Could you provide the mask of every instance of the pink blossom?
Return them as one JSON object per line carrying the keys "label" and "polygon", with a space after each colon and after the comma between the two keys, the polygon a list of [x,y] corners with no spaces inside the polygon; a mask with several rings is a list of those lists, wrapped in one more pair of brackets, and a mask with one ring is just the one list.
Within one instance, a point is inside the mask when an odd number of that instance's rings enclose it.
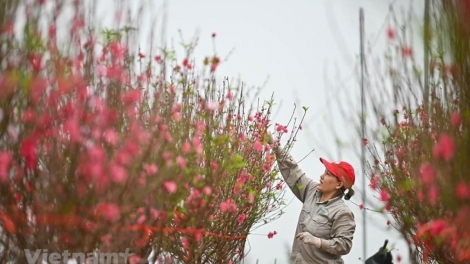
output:
{"label": "pink blossom", "polygon": [[157,173],[158,172],[158,168],[157,165],[153,164],[145,164],[143,167],[145,171],[147,174],[148,175],[152,175]]}
{"label": "pink blossom", "polygon": [[120,150],[116,153],[116,161],[120,163],[121,164],[125,165],[129,165],[131,162],[133,158],[132,153],[131,155],[130,151],[127,151],[124,149]]}
{"label": "pink blossom", "polygon": [[181,238],[181,242],[184,249],[188,249],[189,245],[189,241],[186,237],[182,237],[184,238]]}
{"label": "pink blossom", "polygon": [[446,134],[442,134],[444,135],[441,135],[438,142],[433,148],[433,154],[436,159],[442,159],[445,161],[449,161],[453,158],[454,154],[454,150],[455,148],[453,139],[448,135]]}
{"label": "pink blossom", "polygon": [[116,42],[112,42],[114,43],[109,44],[109,49],[112,55],[116,57],[118,59],[122,59],[125,54],[126,50],[126,47],[120,43]]}
{"label": "pink blossom", "polygon": [[227,201],[221,203],[220,206],[220,210],[223,212],[233,212],[237,211],[237,208],[232,199],[228,199]]}
{"label": "pink blossom", "polygon": [[181,119],[181,113],[177,112],[174,112],[176,113],[172,113],[174,114],[172,115],[174,120],[176,121],[180,121]]}
{"label": "pink blossom", "polygon": [[434,185],[430,187],[428,191],[428,198],[430,202],[432,205],[436,204],[437,201],[439,196],[439,190],[437,186],[435,185]]}
{"label": "pink blossom", "polygon": [[212,161],[210,164],[211,168],[214,170],[218,170],[219,169],[219,165],[216,161]]}
{"label": "pink blossom", "polygon": [[260,141],[257,140],[254,144],[253,148],[254,148],[255,151],[261,152],[263,150],[263,146]]}
{"label": "pink blossom", "polygon": [[402,259],[401,255],[397,254],[396,259],[397,263],[399,263],[403,260]]}
{"label": "pink blossom", "polygon": [[413,52],[411,47],[407,46],[402,46],[401,49],[402,56],[405,58],[408,58],[412,56]]}
{"label": "pink blossom", "polygon": [[157,219],[159,218],[161,213],[156,209],[155,208],[151,208],[150,211],[150,213],[155,221]]}
{"label": "pink blossom", "polygon": [[104,65],[98,65],[97,68],[97,73],[98,77],[103,77],[107,76],[108,70],[107,72],[107,67]]}
{"label": "pink blossom", "polygon": [[388,202],[390,198],[390,196],[387,190],[383,189],[380,192],[380,199],[385,202]]}
{"label": "pink blossom", "polygon": [[240,214],[237,218],[237,220],[239,223],[243,223],[244,222],[246,218],[246,214],[244,213]]}
{"label": "pink blossom", "polygon": [[141,90],[137,89],[132,89],[134,90],[130,90],[125,93],[122,99],[124,103],[127,103],[132,104],[138,102],[141,98],[142,95]]}
{"label": "pink blossom", "polygon": [[102,204],[98,204],[95,208],[98,212],[98,213],[102,215],[104,219],[111,222],[115,222],[119,220],[121,217],[121,213],[119,208],[116,204],[112,203],[100,203]]}
{"label": "pink blossom", "polygon": [[457,112],[453,112],[451,115],[451,123],[453,127],[457,129],[458,128],[460,127],[461,123],[461,117],[459,113]]}
{"label": "pink blossom", "polygon": [[119,139],[119,135],[118,134],[114,129],[107,129],[104,133],[104,135],[103,135],[106,142],[113,146],[115,146],[117,143]]}
{"label": "pink blossom", "polygon": [[110,172],[111,177],[115,182],[120,183],[124,183],[127,179],[128,176],[127,173],[126,169],[121,166],[118,164],[113,162],[113,163],[110,164],[110,168],[109,174]]}
{"label": "pink blossom", "polygon": [[360,210],[364,210],[365,208],[364,204],[360,204],[359,207]]}
{"label": "pink blossom", "polygon": [[31,99],[34,102],[38,102],[41,96],[43,95],[47,88],[49,84],[47,80],[43,78],[35,78],[32,84],[31,85],[30,93]]}
{"label": "pink blossom", "polygon": [[22,118],[23,122],[29,122],[34,121],[35,115],[34,111],[30,109],[25,109],[27,110],[24,110],[22,114]]}
{"label": "pink blossom", "polygon": [[367,146],[368,142],[368,139],[366,138],[362,138],[362,142],[363,146]]}
{"label": "pink blossom", "polygon": [[32,54],[27,56],[29,62],[33,70],[33,71],[37,72],[41,69],[42,61],[42,54]]}
{"label": "pink blossom", "polygon": [[374,174],[375,175],[371,175],[373,176],[371,177],[369,186],[374,190],[376,190],[378,186],[379,180],[380,182],[380,177]]}
{"label": "pink blossom", "polygon": [[272,232],[269,232],[267,236],[268,236],[269,239],[272,239],[274,236],[275,235],[278,233],[275,231]]}
{"label": "pink blossom", "polygon": [[179,155],[176,159],[177,164],[178,164],[181,169],[185,169],[186,167],[186,159],[184,157],[180,156]]}
{"label": "pink blossom", "polygon": [[417,195],[418,200],[421,202],[425,201],[424,200],[424,194],[422,190],[418,190]]}
{"label": "pink blossom", "polygon": [[240,173],[240,174],[236,181],[238,185],[239,184],[240,185],[245,183],[248,179],[248,174],[244,172]]}
{"label": "pink blossom", "polygon": [[137,224],[141,224],[145,223],[146,219],[147,220],[145,215],[143,214],[139,216],[136,222]]}
{"label": "pink blossom", "polygon": [[8,180],[9,174],[8,174],[12,160],[12,157],[10,153],[6,151],[2,152],[0,152],[0,183],[6,183]]}
{"label": "pink blossom", "polygon": [[137,264],[141,263],[142,260],[139,256],[133,255],[129,257],[129,263],[132,264]]}
{"label": "pink blossom", "polygon": [[164,186],[167,191],[171,194],[175,193],[177,189],[177,184],[175,182],[171,181],[167,181],[163,183]]}
{"label": "pink blossom", "polygon": [[448,223],[444,220],[438,219],[440,220],[435,220],[430,222],[427,224],[430,229],[432,235],[437,236],[447,227]]}
{"label": "pink blossom", "polygon": [[470,197],[470,186],[466,183],[462,181],[463,182],[459,182],[456,187],[456,196],[460,199],[466,199]]}
{"label": "pink blossom", "polygon": [[426,163],[422,165],[420,169],[420,175],[421,181],[425,184],[431,184],[435,179],[435,171],[433,166],[429,163]]}
{"label": "pink blossom", "polygon": [[212,191],[212,190],[209,186],[205,186],[203,189],[203,192],[207,195],[211,195]]}
{"label": "pink blossom", "polygon": [[68,133],[70,137],[70,141],[74,143],[77,142],[78,142],[82,139],[81,138],[80,126],[76,119],[71,118],[67,120],[64,126],[64,130]]}
{"label": "pink blossom", "polygon": [[208,110],[213,111],[217,109],[218,104],[216,102],[210,101],[208,103],[207,101],[206,108]]}
{"label": "pink blossom", "polygon": [[191,144],[189,142],[185,142],[185,144],[184,142],[181,148],[181,150],[184,154],[188,154],[189,153],[191,148]]}
{"label": "pink blossom", "polygon": [[254,194],[250,192],[248,195],[248,201],[251,203],[253,203],[255,198]]}
{"label": "pink blossom", "polygon": [[21,143],[20,152],[21,155],[24,159],[25,157],[26,165],[29,168],[33,168],[35,167],[37,163],[36,142],[37,141],[35,137],[28,137]]}
{"label": "pink blossom", "polygon": [[395,37],[395,30],[390,27],[388,27],[387,30],[387,37],[389,40],[393,40]]}

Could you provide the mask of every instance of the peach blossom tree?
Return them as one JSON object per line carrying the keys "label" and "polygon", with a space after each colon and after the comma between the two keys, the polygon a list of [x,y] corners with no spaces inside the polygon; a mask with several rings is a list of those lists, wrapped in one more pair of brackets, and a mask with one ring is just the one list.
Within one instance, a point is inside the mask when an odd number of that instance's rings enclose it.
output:
{"label": "peach blossom tree", "polygon": [[[24,250],[46,249],[50,252],[122,252],[129,247],[133,255],[130,262],[136,263],[152,255],[158,263],[236,263],[244,258],[246,238],[254,228],[276,219],[282,212],[284,187],[274,166],[274,155],[267,136],[274,99],[249,104],[249,90],[241,84],[235,85],[227,79],[220,81],[217,73],[222,61],[216,53],[199,60],[194,55],[195,41],[183,45],[183,56],[178,58],[178,49],[165,47],[155,52],[138,49],[138,30],[132,28],[133,16],[124,16],[126,10],[118,10],[117,28],[100,31],[98,13],[81,1],[7,1],[0,14],[1,29],[0,40],[0,263],[27,261]],[[66,24],[60,17],[67,10],[73,10]],[[292,127],[294,133],[300,128],[298,123]],[[289,142],[295,142],[293,132]],[[126,23],[118,23],[126,18]]]}
{"label": "peach blossom tree", "polygon": [[[467,17],[465,11],[469,9],[468,1],[431,1],[431,12],[428,35],[423,40],[429,47],[430,60],[427,65],[429,72],[429,98],[425,97],[426,85],[423,81],[424,73],[417,58],[416,46],[410,44],[409,23],[400,24],[394,20],[387,32],[390,47],[388,51],[386,67],[387,76],[381,80],[386,82],[386,86],[379,86],[374,90],[392,87],[391,97],[375,94],[370,96],[374,115],[377,119],[377,130],[369,130],[364,141],[370,151],[372,159],[369,166],[370,187],[377,192],[377,197],[383,204],[385,212],[390,213],[394,221],[392,225],[400,232],[410,245],[411,258],[412,263],[467,263],[470,259],[470,230],[466,223],[469,215],[470,185],[467,168],[469,162],[470,138],[469,128],[470,114],[470,95],[468,87],[470,78],[469,50],[470,38]],[[395,110],[387,112],[385,106],[390,106],[393,101]]]}

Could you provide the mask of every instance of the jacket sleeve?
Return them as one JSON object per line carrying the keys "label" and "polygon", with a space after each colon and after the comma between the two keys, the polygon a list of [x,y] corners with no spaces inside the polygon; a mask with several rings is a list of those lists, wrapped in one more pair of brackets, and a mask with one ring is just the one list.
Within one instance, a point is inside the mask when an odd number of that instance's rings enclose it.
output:
{"label": "jacket sleeve", "polygon": [[354,214],[350,211],[340,211],[337,216],[333,223],[331,233],[332,239],[326,240],[327,239],[322,239],[321,249],[329,253],[336,255],[345,255],[349,253],[352,247],[352,241],[356,226],[354,218]]}
{"label": "jacket sleeve", "polygon": [[280,172],[285,181],[296,197],[303,203],[309,192],[314,192],[316,188],[317,184],[311,179],[306,176],[301,170],[298,165],[294,160],[292,156],[288,153],[281,153],[281,150],[278,145],[275,149],[275,152]]}

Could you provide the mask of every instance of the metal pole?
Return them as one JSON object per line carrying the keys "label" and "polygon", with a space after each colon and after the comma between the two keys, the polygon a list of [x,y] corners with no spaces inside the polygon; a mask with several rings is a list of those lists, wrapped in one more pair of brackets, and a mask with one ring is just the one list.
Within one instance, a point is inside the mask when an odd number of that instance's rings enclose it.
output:
{"label": "metal pole", "polygon": [[[365,57],[364,52],[364,17],[363,8],[360,8],[359,21],[360,19],[360,43],[361,77],[361,137],[365,139],[365,107],[364,84]],[[362,188],[363,189],[362,196],[362,204],[365,205],[366,203],[366,186],[365,163],[365,147],[361,142],[361,170],[363,175]],[[363,220],[363,261],[367,260],[367,251],[366,216],[366,210],[362,210]]]}
{"label": "metal pole", "polygon": [[424,103],[425,111],[429,113],[429,103],[428,103],[430,95],[429,86],[429,60],[430,38],[430,5],[430,1],[429,0],[425,0],[424,13],[424,43],[423,41],[424,47]]}

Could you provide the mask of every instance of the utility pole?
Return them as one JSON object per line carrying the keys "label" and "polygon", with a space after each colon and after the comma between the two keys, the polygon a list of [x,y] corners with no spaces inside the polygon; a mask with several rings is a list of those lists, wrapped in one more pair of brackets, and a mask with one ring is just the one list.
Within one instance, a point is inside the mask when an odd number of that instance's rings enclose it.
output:
{"label": "utility pole", "polygon": [[[360,28],[360,50],[361,72],[361,80],[360,84],[361,88],[361,137],[365,139],[365,107],[364,84],[365,58],[364,51],[364,15],[363,8],[360,8],[359,16]],[[365,207],[366,201],[366,185],[365,162],[365,147],[361,140],[359,140],[361,147],[361,171],[363,176],[362,183],[362,190],[363,188],[362,197],[362,203]],[[366,210],[362,210],[363,222],[363,261],[367,260],[367,244],[366,221]]]}
{"label": "utility pole", "polygon": [[429,0],[425,0],[424,13],[424,43],[423,41],[424,48],[424,106],[425,110],[429,115],[429,101],[430,97],[429,84],[429,72],[430,40],[431,42],[430,35],[430,2]]}

